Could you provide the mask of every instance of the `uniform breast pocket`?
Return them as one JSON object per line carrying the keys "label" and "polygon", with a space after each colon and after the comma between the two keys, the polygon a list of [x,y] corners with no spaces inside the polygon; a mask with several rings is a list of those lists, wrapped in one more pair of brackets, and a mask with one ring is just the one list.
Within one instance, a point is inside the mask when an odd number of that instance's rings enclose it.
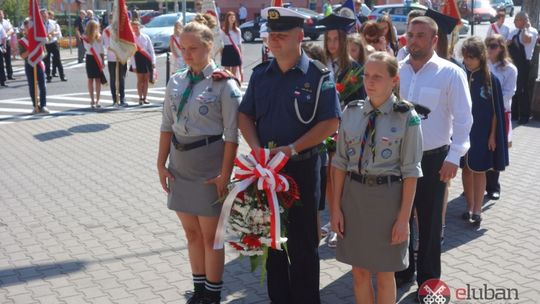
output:
{"label": "uniform breast pocket", "polygon": [[219,99],[220,98],[216,95],[212,94],[202,94],[197,97],[198,104],[198,108],[197,110],[199,115],[205,116],[209,114],[210,113],[219,113],[221,110]]}
{"label": "uniform breast pocket", "polygon": [[395,137],[389,137],[383,136],[378,139],[377,145],[376,143],[375,157],[376,161],[377,159],[381,162],[395,161],[399,156],[402,138],[397,136]]}
{"label": "uniform breast pocket", "polygon": [[431,112],[435,111],[439,103],[441,96],[441,91],[440,89],[432,88],[421,88],[418,100],[418,103],[429,108]]}

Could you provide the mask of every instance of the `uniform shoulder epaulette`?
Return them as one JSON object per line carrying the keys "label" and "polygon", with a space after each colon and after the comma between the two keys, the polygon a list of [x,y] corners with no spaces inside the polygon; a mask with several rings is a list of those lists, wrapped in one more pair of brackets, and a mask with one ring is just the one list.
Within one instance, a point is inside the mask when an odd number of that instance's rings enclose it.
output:
{"label": "uniform shoulder epaulette", "polygon": [[239,80],[230,72],[226,70],[215,70],[211,75],[212,79],[215,81],[221,81],[230,79],[234,79],[240,87],[241,85],[241,84]]}
{"label": "uniform shoulder epaulette", "polygon": [[312,62],[316,68],[323,74],[331,73],[330,72],[330,71],[326,65],[321,62],[317,60],[311,60],[311,64]]}
{"label": "uniform shoulder epaulette", "polygon": [[347,107],[363,107],[365,103],[365,101],[363,100],[356,100],[349,102],[347,105]]}
{"label": "uniform shoulder epaulette", "polygon": [[399,100],[393,104],[393,109],[395,112],[404,113],[408,112],[414,108],[414,105],[411,103],[407,101],[403,100]]}
{"label": "uniform shoulder epaulette", "polygon": [[254,67],[253,68],[252,70],[254,71],[261,68],[262,67],[267,67],[268,65],[271,61],[272,60],[267,60],[269,61],[265,61],[260,63]]}

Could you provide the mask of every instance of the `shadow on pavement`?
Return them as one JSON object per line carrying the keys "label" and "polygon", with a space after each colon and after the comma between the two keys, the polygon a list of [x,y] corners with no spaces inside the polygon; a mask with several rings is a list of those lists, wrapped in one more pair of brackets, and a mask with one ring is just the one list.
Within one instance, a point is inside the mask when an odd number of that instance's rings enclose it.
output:
{"label": "shadow on pavement", "polygon": [[84,261],[67,261],[58,263],[44,264],[15,268],[3,269],[0,270],[0,285],[1,287],[20,284],[35,280],[46,278],[50,279],[54,277],[66,275],[67,274],[84,270],[88,262]]}
{"label": "shadow on pavement", "polygon": [[72,127],[67,130],[60,130],[52,131],[34,135],[34,138],[42,142],[61,138],[73,135],[73,133],[87,133],[98,132],[103,131],[111,127],[109,124],[86,124]]}

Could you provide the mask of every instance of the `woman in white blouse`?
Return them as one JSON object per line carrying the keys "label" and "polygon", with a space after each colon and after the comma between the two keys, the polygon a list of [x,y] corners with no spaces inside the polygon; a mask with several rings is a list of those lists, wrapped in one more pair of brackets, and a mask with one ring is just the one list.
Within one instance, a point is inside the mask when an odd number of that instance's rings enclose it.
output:
{"label": "woman in white blouse", "polygon": [[[489,36],[484,40],[488,50],[488,65],[491,72],[497,77],[501,84],[505,111],[504,116],[505,120],[504,125],[505,126],[508,138],[508,147],[511,147],[512,137],[511,107],[512,103],[512,98],[516,92],[517,84],[517,69],[510,58],[506,44],[506,37],[497,34],[495,35]],[[488,198],[496,200],[500,198],[499,172],[495,171],[488,171],[486,175],[487,179],[486,189]]]}
{"label": "woman in white blouse", "polygon": [[180,40],[180,36],[182,32],[183,26],[181,21],[177,21],[174,26],[174,30],[173,35],[171,35],[169,43],[169,47],[171,51],[173,59],[173,74],[184,68],[185,68],[185,63],[181,53]]}
{"label": "woman in white blouse", "polygon": [[235,77],[238,73],[242,79],[241,64],[242,66],[241,36],[241,32],[238,26],[235,13],[230,10],[226,15],[224,25],[222,28],[221,33],[224,46],[222,53],[221,65],[227,70],[231,72]]}
{"label": "woman in white blouse", "polygon": [[153,72],[155,68],[156,59],[152,42],[148,35],[140,32],[140,22],[137,20],[133,20],[131,24],[136,41],[137,47],[137,51],[131,59],[131,71],[134,71],[137,75],[137,90],[139,98],[139,105],[150,103],[146,100],[149,82],[154,82],[153,77]]}
{"label": "woman in white blouse", "polygon": [[88,80],[87,83],[89,93],[91,100],[91,107],[92,109],[101,107],[100,102],[101,85],[107,83],[103,70],[104,64],[103,66],[104,53],[102,44],[102,40],[99,29],[100,27],[98,23],[92,20],[86,25],[85,34],[81,37],[86,51],[86,71]]}

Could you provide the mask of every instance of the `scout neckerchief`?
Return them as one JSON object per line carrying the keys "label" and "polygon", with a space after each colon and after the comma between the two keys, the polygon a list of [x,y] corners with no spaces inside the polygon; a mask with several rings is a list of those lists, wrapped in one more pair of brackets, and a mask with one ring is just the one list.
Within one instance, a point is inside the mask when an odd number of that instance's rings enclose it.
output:
{"label": "scout neckerchief", "polygon": [[189,80],[188,86],[187,86],[182,95],[181,101],[180,101],[177,112],[177,123],[180,119],[180,116],[192,92],[194,86],[199,82],[204,79],[204,77],[203,73],[197,74],[199,75],[194,75],[190,70],[187,75]]}
{"label": "scout neckerchief", "polygon": [[375,152],[375,125],[377,116],[381,112],[377,109],[373,109],[369,114],[368,123],[365,130],[361,143],[359,161],[358,168],[360,175],[361,173],[362,164],[362,160],[365,150],[365,146],[369,139],[370,147],[372,155],[374,162]]}
{"label": "scout neckerchief", "polygon": [[499,31],[497,26],[496,23],[492,23],[491,26],[492,30],[497,34],[499,34]]}

